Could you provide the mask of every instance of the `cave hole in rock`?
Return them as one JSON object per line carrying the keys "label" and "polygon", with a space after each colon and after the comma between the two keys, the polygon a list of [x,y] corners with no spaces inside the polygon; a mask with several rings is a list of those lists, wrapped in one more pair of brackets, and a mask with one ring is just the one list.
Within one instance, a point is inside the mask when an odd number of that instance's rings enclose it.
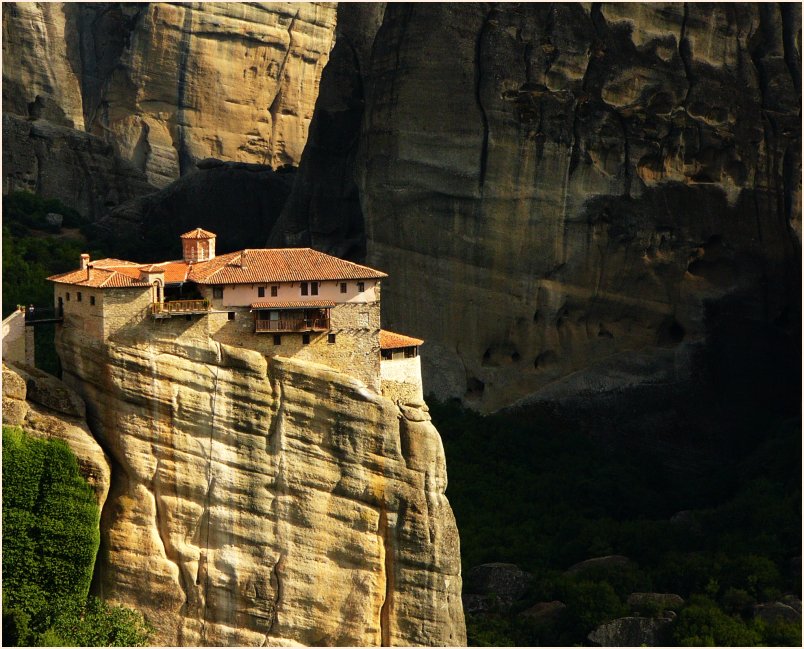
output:
{"label": "cave hole in rock", "polygon": [[599,323],[599,330],[597,335],[601,338],[613,339],[614,335],[607,329],[603,323]]}
{"label": "cave hole in rock", "polygon": [[558,355],[552,350],[545,350],[538,355],[534,361],[534,369],[542,369],[554,365],[558,362]]}
{"label": "cave hole in rock", "polygon": [[538,308],[534,313],[533,316],[533,321],[534,323],[538,323],[540,319],[540,312]]}
{"label": "cave hole in rock", "polygon": [[667,318],[662,324],[659,329],[657,342],[659,346],[670,346],[675,345],[683,341],[686,333],[682,325],[674,318]]}
{"label": "cave hole in rock", "polygon": [[515,350],[515,351],[511,353],[511,361],[515,363],[519,362],[521,360],[521,356],[519,352]]}
{"label": "cave hole in rock", "polygon": [[479,399],[482,395],[484,391],[485,387],[484,382],[474,377],[469,377],[467,381],[467,385],[466,398],[475,399]]}

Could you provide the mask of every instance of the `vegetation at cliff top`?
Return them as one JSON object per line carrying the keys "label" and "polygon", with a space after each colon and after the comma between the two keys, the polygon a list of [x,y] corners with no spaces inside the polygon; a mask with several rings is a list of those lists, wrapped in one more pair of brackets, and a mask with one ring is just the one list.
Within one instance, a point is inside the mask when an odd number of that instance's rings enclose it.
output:
{"label": "vegetation at cliff top", "polygon": [[17,427],[3,426],[2,516],[3,530],[3,646],[139,646],[147,643],[150,628],[140,614],[130,609],[109,605],[88,595],[99,541],[99,509],[92,489],[79,473],[77,460],[66,444],[58,440],[41,440],[33,438]]}
{"label": "vegetation at cliff top", "polygon": [[[448,465],[449,485],[447,494],[459,525],[463,571],[485,562],[512,562],[535,576],[527,594],[509,610],[467,616],[469,644],[537,646],[587,644],[586,635],[600,623],[633,613],[625,601],[631,592],[673,592],[687,599],[671,629],[677,645],[801,645],[801,623],[768,622],[750,617],[752,605],[792,594],[800,598],[800,570],[791,563],[801,555],[801,431],[799,421],[767,422],[759,439],[734,463],[724,461],[718,474],[679,479],[650,457],[618,453],[575,430],[546,411],[482,416],[452,403],[429,402],[433,419],[442,436]],[[567,574],[567,567],[586,559],[614,554],[627,555],[636,565],[623,568],[612,567]],[[519,614],[537,603],[557,600],[567,605],[559,615],[537,622]]]}
{"label": "vegetation at cliff top", "polygon": [[[86,220],[76,211],[66,206],[56,199],[46,199],[27,192],[13,192],[3,198],[2,285],[2,314],[4,318],[13,312],[18,304],[48,307],[53,304],[53,286],[45,277],[73,269],[78,265],[79,254],[89,252],[94,257],[99,254],[92,245],[84,242],[82,232],[87,230]],[[54,325],[36,326],[36,350],[37,366],[57,376],[59,365],[53,345]],[[61,226],[50,225],[45,217],[50,213],[60,214],[63,218]]]}

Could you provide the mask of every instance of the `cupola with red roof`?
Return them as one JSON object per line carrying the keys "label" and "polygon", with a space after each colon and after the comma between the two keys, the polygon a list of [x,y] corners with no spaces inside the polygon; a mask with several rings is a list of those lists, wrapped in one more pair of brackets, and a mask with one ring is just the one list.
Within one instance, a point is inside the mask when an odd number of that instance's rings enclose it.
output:
{"label": "cupola with red roof", "polygon": [[183,254],[183,260],[187,262],[197,262],[208,261],[215,258],[215,246],[216,234],[199,228],[196,228],[181,235]]}

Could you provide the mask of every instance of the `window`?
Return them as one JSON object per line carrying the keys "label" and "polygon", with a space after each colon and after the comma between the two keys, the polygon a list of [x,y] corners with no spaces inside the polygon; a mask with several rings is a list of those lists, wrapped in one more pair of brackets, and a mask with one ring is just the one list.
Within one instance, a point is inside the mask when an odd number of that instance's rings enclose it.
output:
{"label": "window", "polygon": [[318,289],[319,283],[317,282],[311,282],[311,295],[318,295]]}
{"label": "window", "polygon": [[281,335],[277,334],[274,334],[273,339],[273,344],[276,345],[280,345],[281,343]]}
{"label": "window", "polygon": [[70,293],[71,292],[67,292],[66,295],[66,301],[70,301],[71,298]]}
{"label": "window", "polygon": [[310,334],[305,332],[302,336],[302,343],[307,346],[310,342]]}
{"label": "window", "polygon": [[223,287],[221,286],[213,286],[213,298],[216,299],[222,299],[223,297]]}
{"label": "window", "polygon": [[271,297],[277,297],[278,295],[278,286],[271,286]]}
{"label": "window", "polygon": [[96,300],[95,296],[90,296],[90,305],[94,306],[96,304]]}
{"label": "window", "polygon": [[235,312],[228,312],[228,320],[231,321],[235,320]]}
{"label": "window", "polygon": [[347,291],[347,286],[346,282],[341,282],[340,285],[340,293],[346,293]]}
{"label": "window", "polygon": [[416,357],[417,353],[417,349],[414,345],[410,347],[406,347],[404,350],[404,357],[407,358],[412,358]]}
{"label": "window", "polygon": [[304,296],[308,295],[308,283],[306,282],[301,282],[300,285],[300,291],[302,296]]}
{"label": "window", "polygon": [[265,297],[265,287],[258,287],[258,297]]}
{"label": "window", "polygon": [[329,333],[327,339],[328,343],[331,344],[335,344],[336,340],[336,334],[332,333]]}
{"label": "window", "polygon": [[365,289],[365,283],[363,282],[357,282],[358,293],[359,292],[363,292]]}
{"label": "window", "polygon": [[381,359],[384,360],[392,360],[392,351],[390,350],[381,350]]}
{"label": "window", "polygon": [[77,298],[76,298],[78,302],[81,302],[82,300],[82,294],[81,292],[77,292]]}

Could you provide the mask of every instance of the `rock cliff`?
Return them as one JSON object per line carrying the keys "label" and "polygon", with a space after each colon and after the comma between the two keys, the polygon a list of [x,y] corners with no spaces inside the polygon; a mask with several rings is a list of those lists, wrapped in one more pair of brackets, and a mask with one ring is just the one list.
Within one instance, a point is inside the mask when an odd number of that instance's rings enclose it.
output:
{"label": "rock cliff", "polygon": [[3,113],[45,119],[56,124],[90,132],[113,145],[117,154],[143,172],[151,184],[161,188],[206,157],[277,166],[298,163],[305,143],[321,73],[332,46],[335,23],[335,6],[327,3],[204,3],[6,3],[3,12]]}
{"label": "rock cliff", "polygon": [[[424,381],[441,397],[458,397],[480,410],[493,410],[553,386],[552,400],[583,386],[589,395],[627,390],[635,385],[673,383],[701,374],[700,357],[716,346],[731,364],[748,351],[740,341],[748,334],[763,347],[795,345],[800,327],[800,111],[801,45],[800,6],[791,4],[424,4],[389,4],[380,27],[363,22],[373,45],[368,61],[347,53],[323,76],[353,77],[363,109],[342,123],[355,126],[305,153],[299,176],[328,159],[355,160],[352,176],[306,181],[293,195],[274,240],[312,240],[323,249],[337,249],[340,234],[364,220],[368,263],[390,273],[383,300],[385,322],[428,340],[423,352]],[[322,196],[355,196],[340,222],[319,227],[315,206]],[[780,357],[756,355],[743,366],[743,377],[759,385]],[[322,92],[320,117],[333,113]],[[575,383],[560,391],[567,376]]]}
{"label": "rock cliff", "polygon": [[80,472],[94,490],[100,507],[104,506],[110,487],[111,467],[107,456],[92,435],[85,420],[85,404],[76,393],[54,377],[29,366],[19,365],[7,365],[3,362],[2,375],[2,401],[3,423],[7,425],[20,426],[30,435],[44,439],[58,439],[66,443],[77,458]]}
{"label": "rock cliff", "polygon": [[65,327],[56,339],[66,378],[86,398],[89,424],[113,457],[112,490],[102,516],[102,539],[98,573],[103,597],[141,609],[157,627],[156,643],[172,645],[461,645],[466,641],[462,610],[459,541],[455,522],[446,497],[446,471],[442,444],[424,406],[402,410],[355,379],[320,365],[279,358],[268,361],[258,353],[219,344],[192,333],[160,337],[156,326],[152,340],[126,340],[121,333],[111,346],[97,346],[75,328]]}

